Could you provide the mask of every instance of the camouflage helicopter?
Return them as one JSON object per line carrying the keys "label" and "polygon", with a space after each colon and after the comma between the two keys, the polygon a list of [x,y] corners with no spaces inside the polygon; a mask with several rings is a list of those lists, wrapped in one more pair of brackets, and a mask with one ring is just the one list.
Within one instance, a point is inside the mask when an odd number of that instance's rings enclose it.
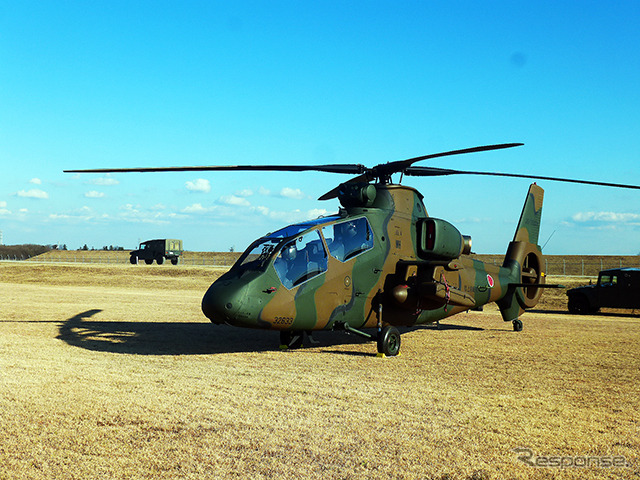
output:
{"label": "camouflage helicopter", "polygon": [[94,173],[239,170],[250,171],[313,171],[357,175],[319,198],[323,200],[338,198],[342,207],[337,214],[287,226],[254,241],[231,268],[211,285],[202,300],[202,312],[215,324],[227,324],[240,327],[279,331],[281,349],[301,347],[306,334],[313,343],[312,332],[318,330],[341,330],[376,342],[379,356],[394,356],[400,352],[401,337],[397,327],[429,324],[470,309],[475,309],[495,301],[505,322],[512,322],[514,331],[522,331],[520,315],[537,304],[545,287],[558,287],[545,284],[542,253],[538,243],[544,190],[534,182],[529,188],[513,240],[509,244],[501,267],[470,258],[472,240],[446,220],[428,216],[422,196],[415,188],[392,183],[391,175],[426,176],[466,174],[516,177],[640,189],[636,186],[551,177],[412,166],[417,162],[439,157],[515,147],[522,143],[508,143],[450,151],[382,164],[369,168],[360,164],[314,165],[258,165],[65,170],[69,173]]}

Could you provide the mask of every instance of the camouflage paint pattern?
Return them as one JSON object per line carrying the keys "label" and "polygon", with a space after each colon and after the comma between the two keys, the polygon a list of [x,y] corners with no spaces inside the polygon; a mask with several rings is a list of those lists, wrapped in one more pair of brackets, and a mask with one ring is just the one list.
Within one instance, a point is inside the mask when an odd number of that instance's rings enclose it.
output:
{"label": "camouflage paint pattern", "polygon": [[[429,217],[422,201],[422,195],[413,188],[397,185],[375,185],[375,194],[368,190],[366,200],[340,199],[346,207],[339,219],[332,217],[325,223],[319,222],[309,230],[319,230],[347,220],[367,219],[373,233],[373,246],[368,250],[343,262],[328,254],[326,271],[292,288],[287,288],[280,281],[272,258],[262,271],[243,271],[237,264],[211,286],[203,299],[203,312],[215,323],[227,323],[238,326],[279,330],[304,331],[334,329],[342,323],[357,329],[375,327],[378,323],[378,307],[382,305],[382,323],[394,325],[413,325],[430,323],[491,302],[497,302],[505,320],[514,320],[538,301],[541,288],[519,286],[528,280],[532,283],[544,282],[544,277],[539,268],[542,260],[540,249],[536,244],[539,231],[543,191],[534,183],[529,190],[516,232],[507,252],[503,266],[487,264],[464,255],[453,258],[430,258],[428,253],[420,250],[417,225]],[[325,251],[330,252],[327,240],[320,234]]]}

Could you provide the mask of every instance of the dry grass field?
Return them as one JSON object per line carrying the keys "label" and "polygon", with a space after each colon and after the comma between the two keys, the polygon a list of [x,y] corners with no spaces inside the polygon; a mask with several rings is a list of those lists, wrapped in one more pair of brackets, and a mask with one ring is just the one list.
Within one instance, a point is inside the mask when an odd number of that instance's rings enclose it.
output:
{"label": "dry grass field", "polygon": [[[80,265],[2,262],[0,268],[0,479],[54,478],[99,479],[184,478],[441,479],[640,478],[640,318],[636,312],[607,312],[586,318],[567,314],[563,291],[549,291],[540,307],[524,316],[525,331],[515,334],[493,306],[444,321],[441,329],[430,327],[403,330],[401,357],[376,359],[375,345],[338,333],[318,333],[319,345],[295,351],[279,352],[277,334],[210,325],[199,311],[202,294],[221,271],[210,267],[138,267],[127,265]],[[549,278],[572,286],[576,280]]]}

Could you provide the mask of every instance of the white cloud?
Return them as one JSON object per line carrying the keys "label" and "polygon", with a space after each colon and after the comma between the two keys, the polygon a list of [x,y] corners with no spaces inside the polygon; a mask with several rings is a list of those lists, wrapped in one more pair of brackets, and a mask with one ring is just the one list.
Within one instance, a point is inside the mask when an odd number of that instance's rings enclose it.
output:
{"label": "white cloud", "polygon": [[68,221],[77,223],[95,220],[97,217],[92,211],[90,207],[86,206],[82,206],[69,213],[53,213],[48,216],[48,219],[54,222],[59,221]]}
{"label": "white cloud", "polygon": [[261,215],[268,216],[270,212],[270,210],[268,207],[262,206],[257,206],[255,207],[254,208],[254,212],[255,211],[261,214]]}
{"label": "white cloud", "polygon": [[301,222],[318,218],[318,217],[328,215],[329,212],[325,209],[313,209],[306,211],[302,211],[298,209],[291,211],[275,211],[271,210],[267,207],[262,206],[252,207],[253,211],[274,220],[280,221],[284,223],[289,224]]}
{"label": "white cloud", "polygon": [[235,195],[239,196],[240,197],[248,197],[253,195],[253,191],[249,189],[245,189],[235,193]]}
{"label": "white cloud", "polygon": [[629,224],[636,224],[640,223],[640,214],[630,213],[604,212],[580,212],[572,215],[572,220],[579,223],[600,223],[598,224],[606,223]]}
{"label": "white cloud", "polygon": [[280,196],[285,198],[296,199],[302,199],[306,197],[300,189],[295,189],[288,187],[284,187],[280,192]]}
{"label": "white cloud", "polygon": [[265,196],[269,196],[271,195],[271,191],[268,189],[264,187],[260,187],[258,193],[261,195]]}
{"label": "white cloud", "polygon": [[207,193],[211,191],[211,186],[209,180],[205,179],[197,179],[194,181],[189,181],[185,182],[185,186],[189,191],[196,192],[202,192]]}
{"label": "white cloud", "polygon": [[186,207],[181,210],[182,213],[205,213],[209,211],[210,210],[202,206],[203,205],[199,203],[195,203],[191,205]]}
{"label": "white cloud", "polygon": [[308,211],[307,214],[308,219],[314,219],[318,218],[322,216],[325,216],[329,214],[328,210],[324,209],[316,208]]}
{"label": "white cloud", "polygon": [[137,223],[138,222],[159,225],[166,225],[170,223],[167,219],[170,218],[177,218],[179,215],[172,213],[165,213],[161,211],[144,210],[140,205],[126,204],[120,207],[121,212],[118,214],[117,218],[124,221]]}
{"label": "white cloud", "polygon": [[42,184],[42,183],[41,179],[37,178],[32,178],[29,183],[33,184],[37,184],[38,185]]}
{"label": "white cloud", "polygon": [[102,198],[106,195],[102,192],[99,192],[94,190],[95,191],[90,191],[85,193],[84,196],[87,198]]}
{"label": "white cloud", "polygon": [[107,174],[105,177],[101,177],[92,179],[87,182],[88,183],[101,186],[109,186],[118,185],[119,181]]}
{"label": "white cloud", "polygon": [[57,214],[53,213],[55,214],[49,214],[48,218],[51,220],[55,221],[58,220],[66,220],[72,218],[70,215],[66,214]]}
{"label": "white cloud", "polygon": [[250,206],[250,202],[245,198],[239,197],[235,195],[231,195],[227,196],[223,196],[219,198],[219,202],[220,202],[227,205],[242,206]]}
{"label": "white cloud", "polygon": [[[455,224],[481,224],[490,222],[491,220],[490,218],[472,217],[463,217],[465,218],[456,219],[453,223]],[[508,219],[507,218],[508,222],[513,223],[513,219]]]}
{"label": "white cloud", "polygon": [[5,201],[0,201],[0,215],[10,215],[11,213],[11,211],[6,208],[7,206],[7,202]]}
{"label": "white cloud", "polygon": [[18,191],[17,194],[20,197],[31,198],[44,199],[48,199],[49,197],[48,193],[43,191],[39,189],[31,189],[26,191],[24,190]]}

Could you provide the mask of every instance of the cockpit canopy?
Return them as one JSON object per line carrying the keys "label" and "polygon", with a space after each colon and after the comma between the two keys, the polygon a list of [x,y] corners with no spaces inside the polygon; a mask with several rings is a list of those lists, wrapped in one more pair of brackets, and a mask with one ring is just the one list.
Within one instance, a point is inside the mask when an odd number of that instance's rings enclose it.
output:
{"label": "cockpit canopy", "polygon": [[345,262],[372,248],[374,244],[372,230],[366,217],[352,218],[348,219],[335,215],[297,224],[289,225],[254,242],[242,255],[232,269],[255,270],[265,270],[272,262],[279,279],[286,288],[291,289],[327,271],[329,255],[341,262]]}

